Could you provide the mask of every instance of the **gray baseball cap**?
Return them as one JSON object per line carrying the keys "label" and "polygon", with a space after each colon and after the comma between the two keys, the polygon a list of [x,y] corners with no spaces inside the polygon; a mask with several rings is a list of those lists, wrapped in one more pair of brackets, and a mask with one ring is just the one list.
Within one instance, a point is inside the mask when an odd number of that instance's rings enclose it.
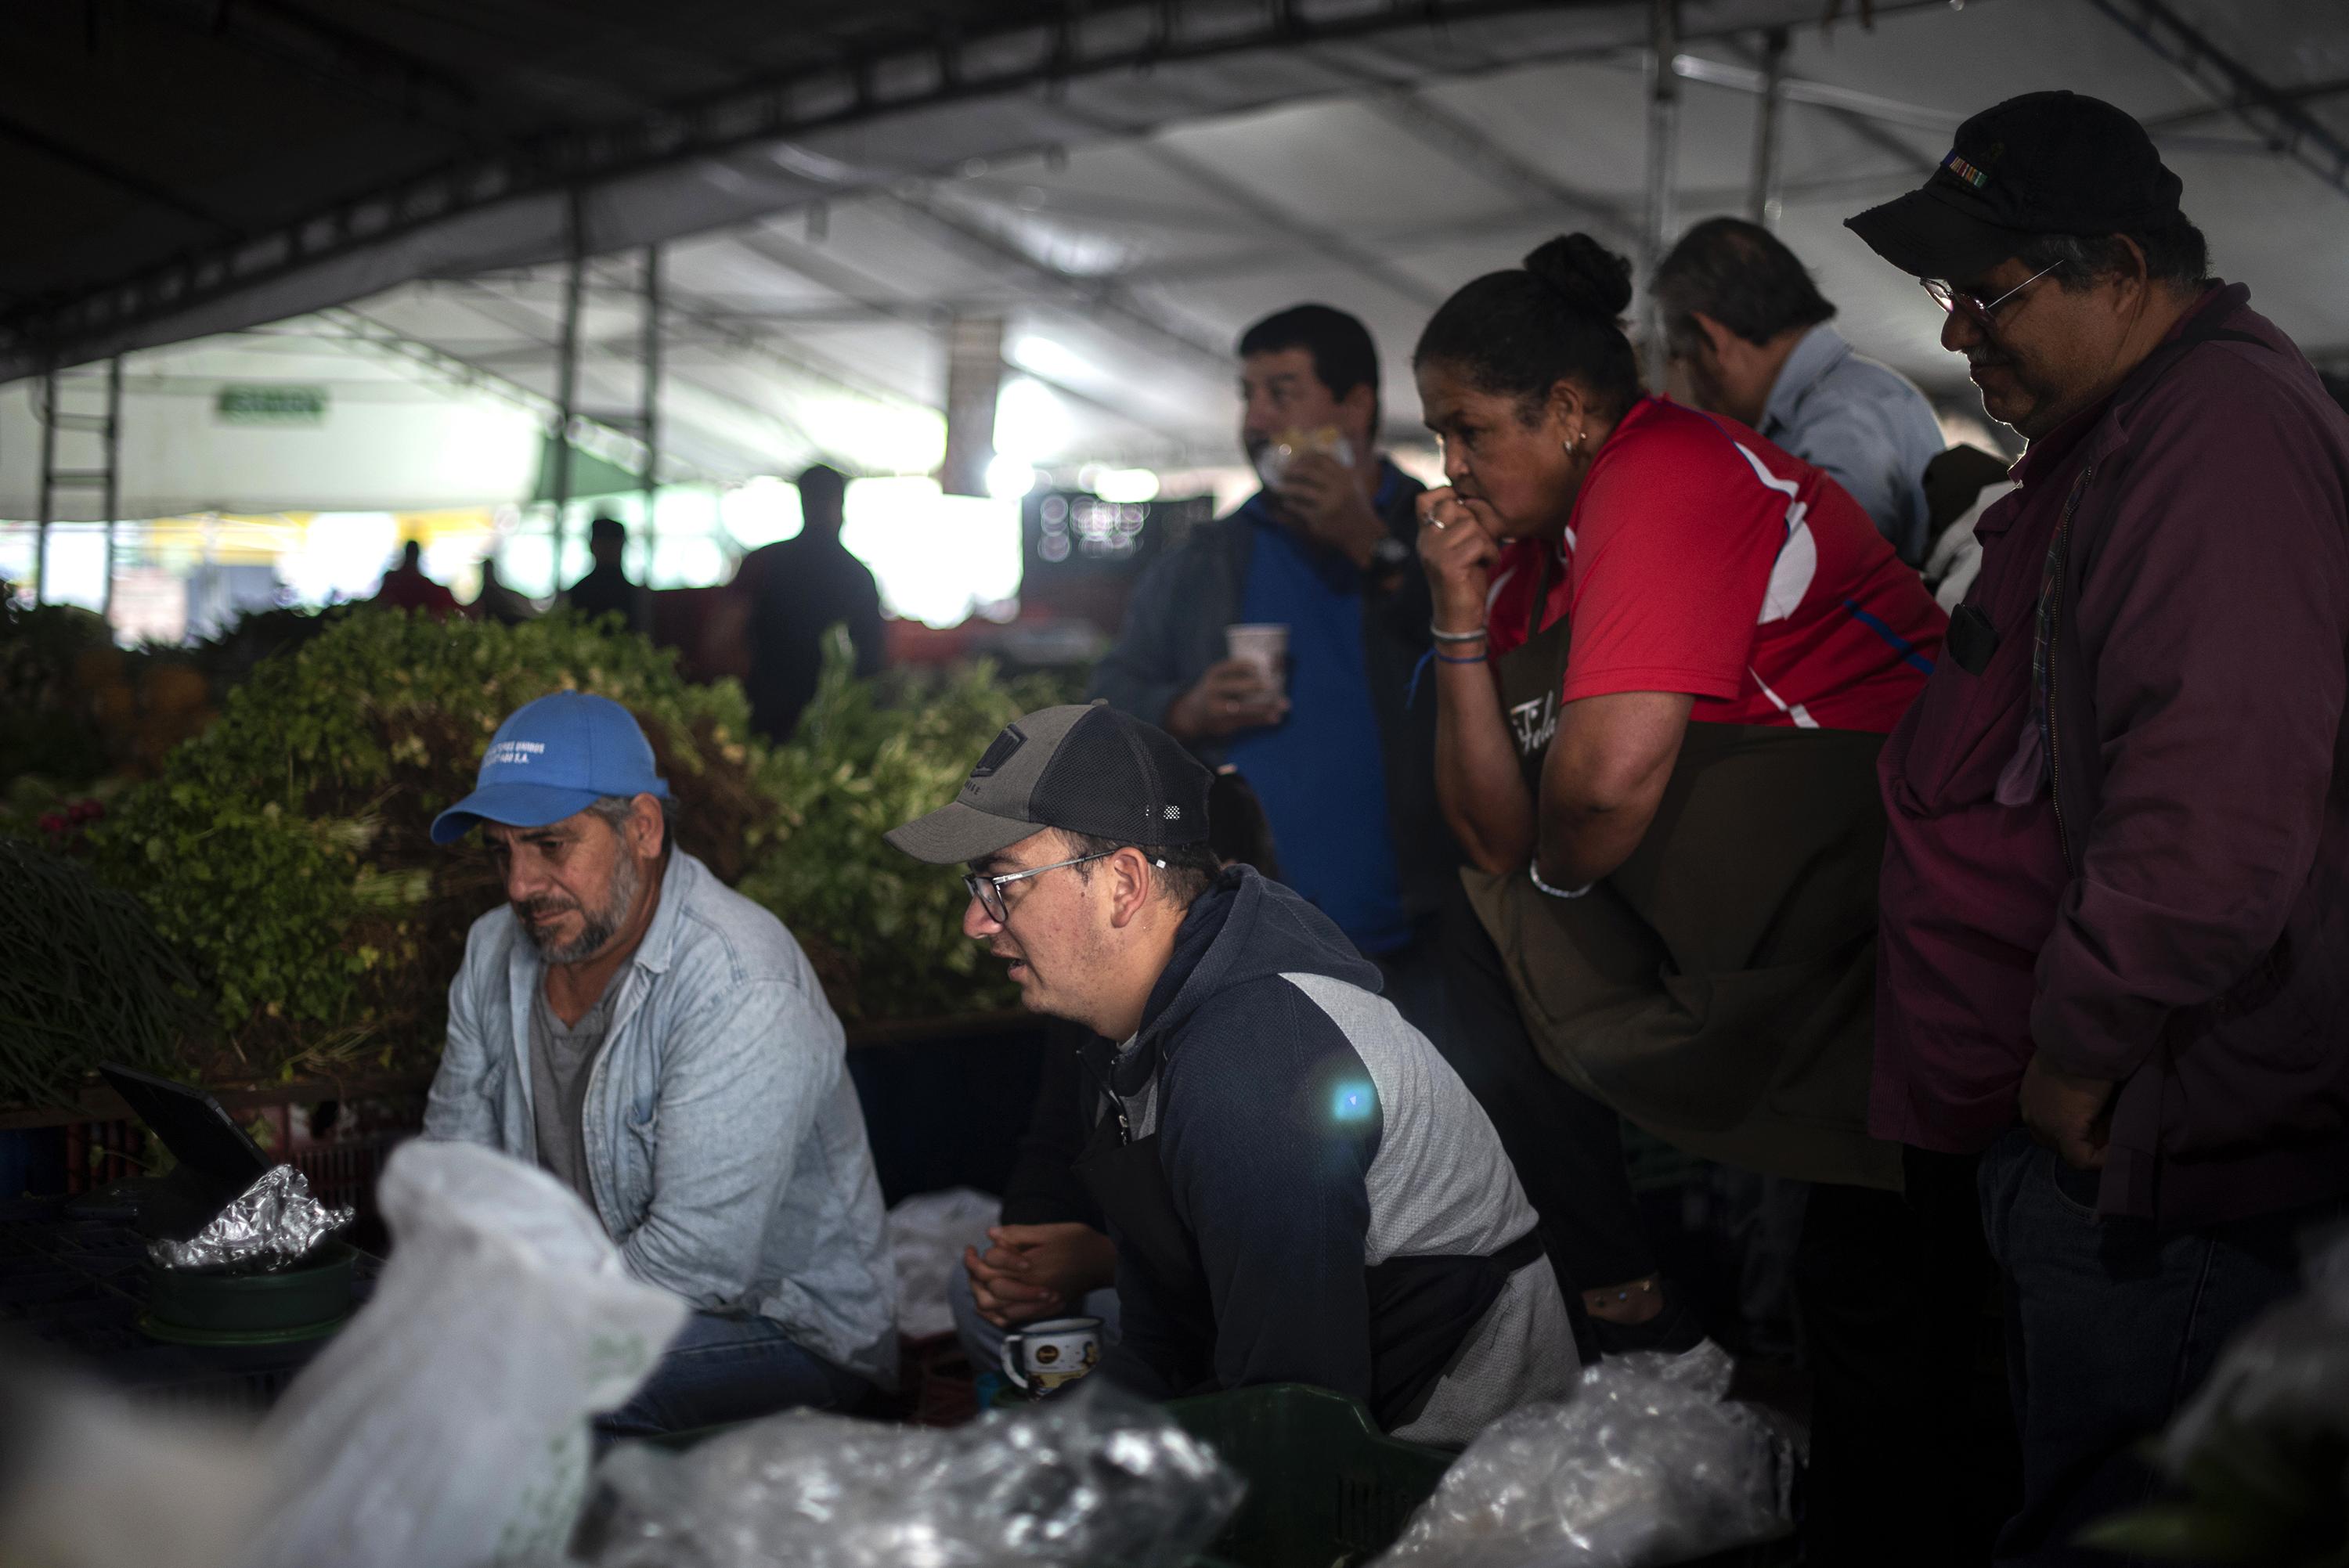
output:
{"label": "gray baseball cap", "polygon": [[1205,842],[1212,773],[1167,733],[1097,701],[1091,705],[1053,707],[1024,716],[1003,729],[979,759],[955,800],[885,835],[888,843],[926,863],[949,864],[982,860],[1048,827],[1147,846]]}

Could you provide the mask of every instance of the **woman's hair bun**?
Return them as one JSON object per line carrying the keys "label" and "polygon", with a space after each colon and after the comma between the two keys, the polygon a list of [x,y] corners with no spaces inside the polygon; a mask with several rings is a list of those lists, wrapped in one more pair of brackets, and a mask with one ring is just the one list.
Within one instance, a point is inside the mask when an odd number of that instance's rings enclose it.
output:
{"label": "woman's hair bun", "polygon": [[1622,315],[1632,297],[1631,263],[1583,232],[1555,237],[1526,255],[1524,269],[1558,293],[1574,310],[1611,321]]}

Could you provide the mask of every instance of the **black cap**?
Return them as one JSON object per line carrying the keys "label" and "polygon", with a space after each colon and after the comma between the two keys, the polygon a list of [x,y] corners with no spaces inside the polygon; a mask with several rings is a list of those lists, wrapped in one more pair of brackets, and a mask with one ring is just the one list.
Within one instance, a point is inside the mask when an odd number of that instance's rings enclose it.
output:
{"label": "black cap", "polygon": [[928,863],[951,864],[984,859],[1048,827],[1129,843],[1167,846],[1206,841],[1211,772],[1164,731],[1097,701],[1090,706],[1059,706],[1025,716],[1002,730],[974,768],[956,800],[884,835],[891,845]]}
{"label": "black cap", "polygon": [[1847,220],[1847,225],[1884,259],[1909,274],[1963,283],[2020,253],[2033,238],[2044,234],[2098,236],[2153,229],[2178,220],[2181,181],[2165,166],[2147,132],[2135,119],[2108,103],[2068,91],[2047,91],[2015,97],[1971,117],[1956,131],[1951,150],[1923,188]]}

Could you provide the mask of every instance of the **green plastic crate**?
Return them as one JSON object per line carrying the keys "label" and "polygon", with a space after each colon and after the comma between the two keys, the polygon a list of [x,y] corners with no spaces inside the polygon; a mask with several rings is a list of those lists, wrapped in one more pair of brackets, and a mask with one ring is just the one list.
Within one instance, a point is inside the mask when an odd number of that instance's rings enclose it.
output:
{"label": "green plastic crate", "polygon": [[1366,1561],[1392,1546],[1415,1509],[1429,1497],[1454,1457],[1447,1451],[1392,1439],[1380,1432],[1360,1402],[1322,1388],[1293,1384],[1263,1386],[1172,1401],[1166,1408],[1187,1431],[1211,1444],[1226,1463],[1247,1480],[1248,1491],[1240,1509],[1211,1550],[1212,1560],[1247,1568],[1335,1568]]}

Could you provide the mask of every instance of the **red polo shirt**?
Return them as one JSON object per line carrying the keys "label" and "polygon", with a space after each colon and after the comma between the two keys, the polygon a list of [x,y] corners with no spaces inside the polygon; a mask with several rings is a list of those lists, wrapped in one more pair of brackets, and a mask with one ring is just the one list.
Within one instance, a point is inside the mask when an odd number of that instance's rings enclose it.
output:
{"label": "red polo shirt", "polygon": [[1516,541],[1503,551],[1489,604],[1490,647],[1497,657],[1525,642],[1544,548],[1559,552],[1541,624],[1572,615],[1572,651],[1560,700],[1635,691],[1689,693],[1693,721],[1889,732],[1931,672],[1947,623],[1914,570],[1901,562],[1865,512],[1832,479],[1735,422],[1646,397],[1628,410],[1593,460],[1561,542]]}

